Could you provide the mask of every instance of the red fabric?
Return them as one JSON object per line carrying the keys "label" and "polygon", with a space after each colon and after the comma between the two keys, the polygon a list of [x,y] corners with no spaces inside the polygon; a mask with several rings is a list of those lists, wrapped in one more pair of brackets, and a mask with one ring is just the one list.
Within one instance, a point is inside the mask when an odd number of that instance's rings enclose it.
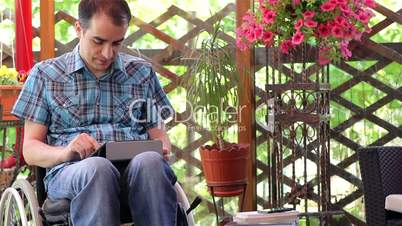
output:
{"label": "red fabric", "polygon": [[[16,54],[15,59],[16,65],[16,69],[20,74],[25,74],[29,72],[33,65],[32,40],[32,0],[15,0],[15,21],[16,25],[15,29],[16,41]],[[15,156],[20,156],[20,164],[24,165],[25,163],[22,152],[22,146],[21,148],[18,143],[14,145],[14,155],[0,161],[0,168],[10,168],[15,166],[16,162]],[[20,135],[23,140],[23,128],[19,128],[16,135],[18,138]],[[20,149],[22,153],[17,153]]]}
{"label": "red fabric", "polygon": [[16,69],[18,72],[25,73],[29,72],[33,65],[32,42],[32,0],[15,0],[15,8],[16,28],[15,32],[16,36]]}

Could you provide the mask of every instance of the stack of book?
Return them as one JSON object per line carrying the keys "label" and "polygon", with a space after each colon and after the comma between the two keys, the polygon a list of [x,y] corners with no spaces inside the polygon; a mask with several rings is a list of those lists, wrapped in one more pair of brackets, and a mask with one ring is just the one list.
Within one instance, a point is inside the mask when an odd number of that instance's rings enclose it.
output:
{"label": "stack of book", "polygon": [[262,211],[240,212],[236,214],[233,218],[233,225],[256,226],[298,226],[299,222],[298,216],[299,212],[294,210],[290,211],[280,212],[269,213],[265,213]]}

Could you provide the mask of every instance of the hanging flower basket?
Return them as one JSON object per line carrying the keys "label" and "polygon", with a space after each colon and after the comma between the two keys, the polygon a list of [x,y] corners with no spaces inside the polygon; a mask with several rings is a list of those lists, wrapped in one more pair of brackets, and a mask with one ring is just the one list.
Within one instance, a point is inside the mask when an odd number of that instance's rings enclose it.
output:
{"label": "hanging flower basket", "polygon": [[248,49],[251,44],[262,44],[267,47],[273,47],[277,46],[283,54],[288,54],[303,43],[318,47],[319,51],[319,63],[323,65],[327,64],[333,61],[337,62],[341,59],[348,59],[352,54],[348,47],[350,41],[355,40],[360,41],[363,33],[368,33],[372,30],[368,27],[369,20],[375,15],[369,8],[377,7],[374,0],[260,0],[255,12],[248,12],[243,18],[243,23],[237,30],[237,38],[236,42],[238,47],[243,50]]}

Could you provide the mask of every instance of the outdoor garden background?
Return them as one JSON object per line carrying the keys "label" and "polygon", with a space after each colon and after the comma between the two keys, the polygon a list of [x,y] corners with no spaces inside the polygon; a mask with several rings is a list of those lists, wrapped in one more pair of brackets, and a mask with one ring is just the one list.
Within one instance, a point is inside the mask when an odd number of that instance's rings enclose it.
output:
{"label": "outdoor garden background", "polygon": [[[402,89],[402,69],[400,64],[387,59],[379,61],[371,60],[354,61],[330,66],[331,98],[331,150],[331,189],[332,201],[338,209],[343,209],[356,217],[356,223],[364,220],[364,207],[359,169],[355,150],[360,146],[377,145],[402,145],[401,131],[402,125],[402,100],[393,91]],[[194,31],[195,26],[205,26],[222,17],[226,36],[225,41],[234,43],[236,18],[234,1],[226,0],[174,0],[170,1],[156,0],[128,0],[135,19],[128,31],[128,38],[125,43],[128,49],[137,55],[142,55],[153,61],[162,84],[179,116],[184,117],[187,111],[185,104],[187,90],[180,83],[182,77],[188,76],[188,62],[174,57],[175,46],[171,46],[156,36],[139,28],[135,21],[141,20],[150,24],[173,39],[186,44],[189,50],[200,44],[193,38],[194,34],[200,33],[199,40],[206,36],[205,31]],[[198,225],[213,225],[215,220],[212,201],[202,174],[198,147],[210,141],[207,129],[196,128],[195,122],[177,123],[170,121],[167,125],[169,129],[168,133],[173,145],[174,156],[172,166],[190,199],[199,194],[205,201],[196,209],[195,218]],[[256,109],[257,203],[258,209],[265,208],[268,186],[266,177],[267,173],[267,135],[264,129],[267,108],[263,98],[266,81],[264,64],[256,58],[255,73]],[[76,45],[76,36],[72,25],[77,15],[78,0],[55,0],[56,23],[55,28],[57,56],[69,50]],[[0,40],[3,44],[3,63],[12,67],[12,43],[14,39],[14,26],[12,19],[14,0],[0,0],[0,11],[4,17],[0,24]],[[388,25],[369,39],[377,43],[402,43],[402,25],[388,20]],[[399,14],[401,5],[399,0],[378,0],[379,4]],[[33,27],[39,29],[39,0],[33,0]],[[38,30],[34,30],[33,48],[37,60],[40,49],[40,41]],[[238,199],[225,199],[225,210],[232,212],[236,210]],[[237,142],[237,125],[232,125],[227,141]],[[376,16],[371,22],[371,26],[386,21],[386,17],[376,11]],[[8,132],[7,142],[10,147],[15,143],[15,133],[11,128]]]}

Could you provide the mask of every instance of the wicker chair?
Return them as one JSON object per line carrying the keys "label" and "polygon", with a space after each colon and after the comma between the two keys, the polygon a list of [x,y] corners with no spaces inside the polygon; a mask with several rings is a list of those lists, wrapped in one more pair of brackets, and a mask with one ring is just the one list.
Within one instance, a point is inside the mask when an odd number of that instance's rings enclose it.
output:
{"label": "wicker chair", "polygon": [[369,147],[365,148],[362,148],[358,151],[360,166],[364,189],[365,206],[366,214],[366,221],[368,226],[379,226],[402,225],[402,214],[384,209],[385,203],[385,197],[391,194],[402,194],[402,147]]}

